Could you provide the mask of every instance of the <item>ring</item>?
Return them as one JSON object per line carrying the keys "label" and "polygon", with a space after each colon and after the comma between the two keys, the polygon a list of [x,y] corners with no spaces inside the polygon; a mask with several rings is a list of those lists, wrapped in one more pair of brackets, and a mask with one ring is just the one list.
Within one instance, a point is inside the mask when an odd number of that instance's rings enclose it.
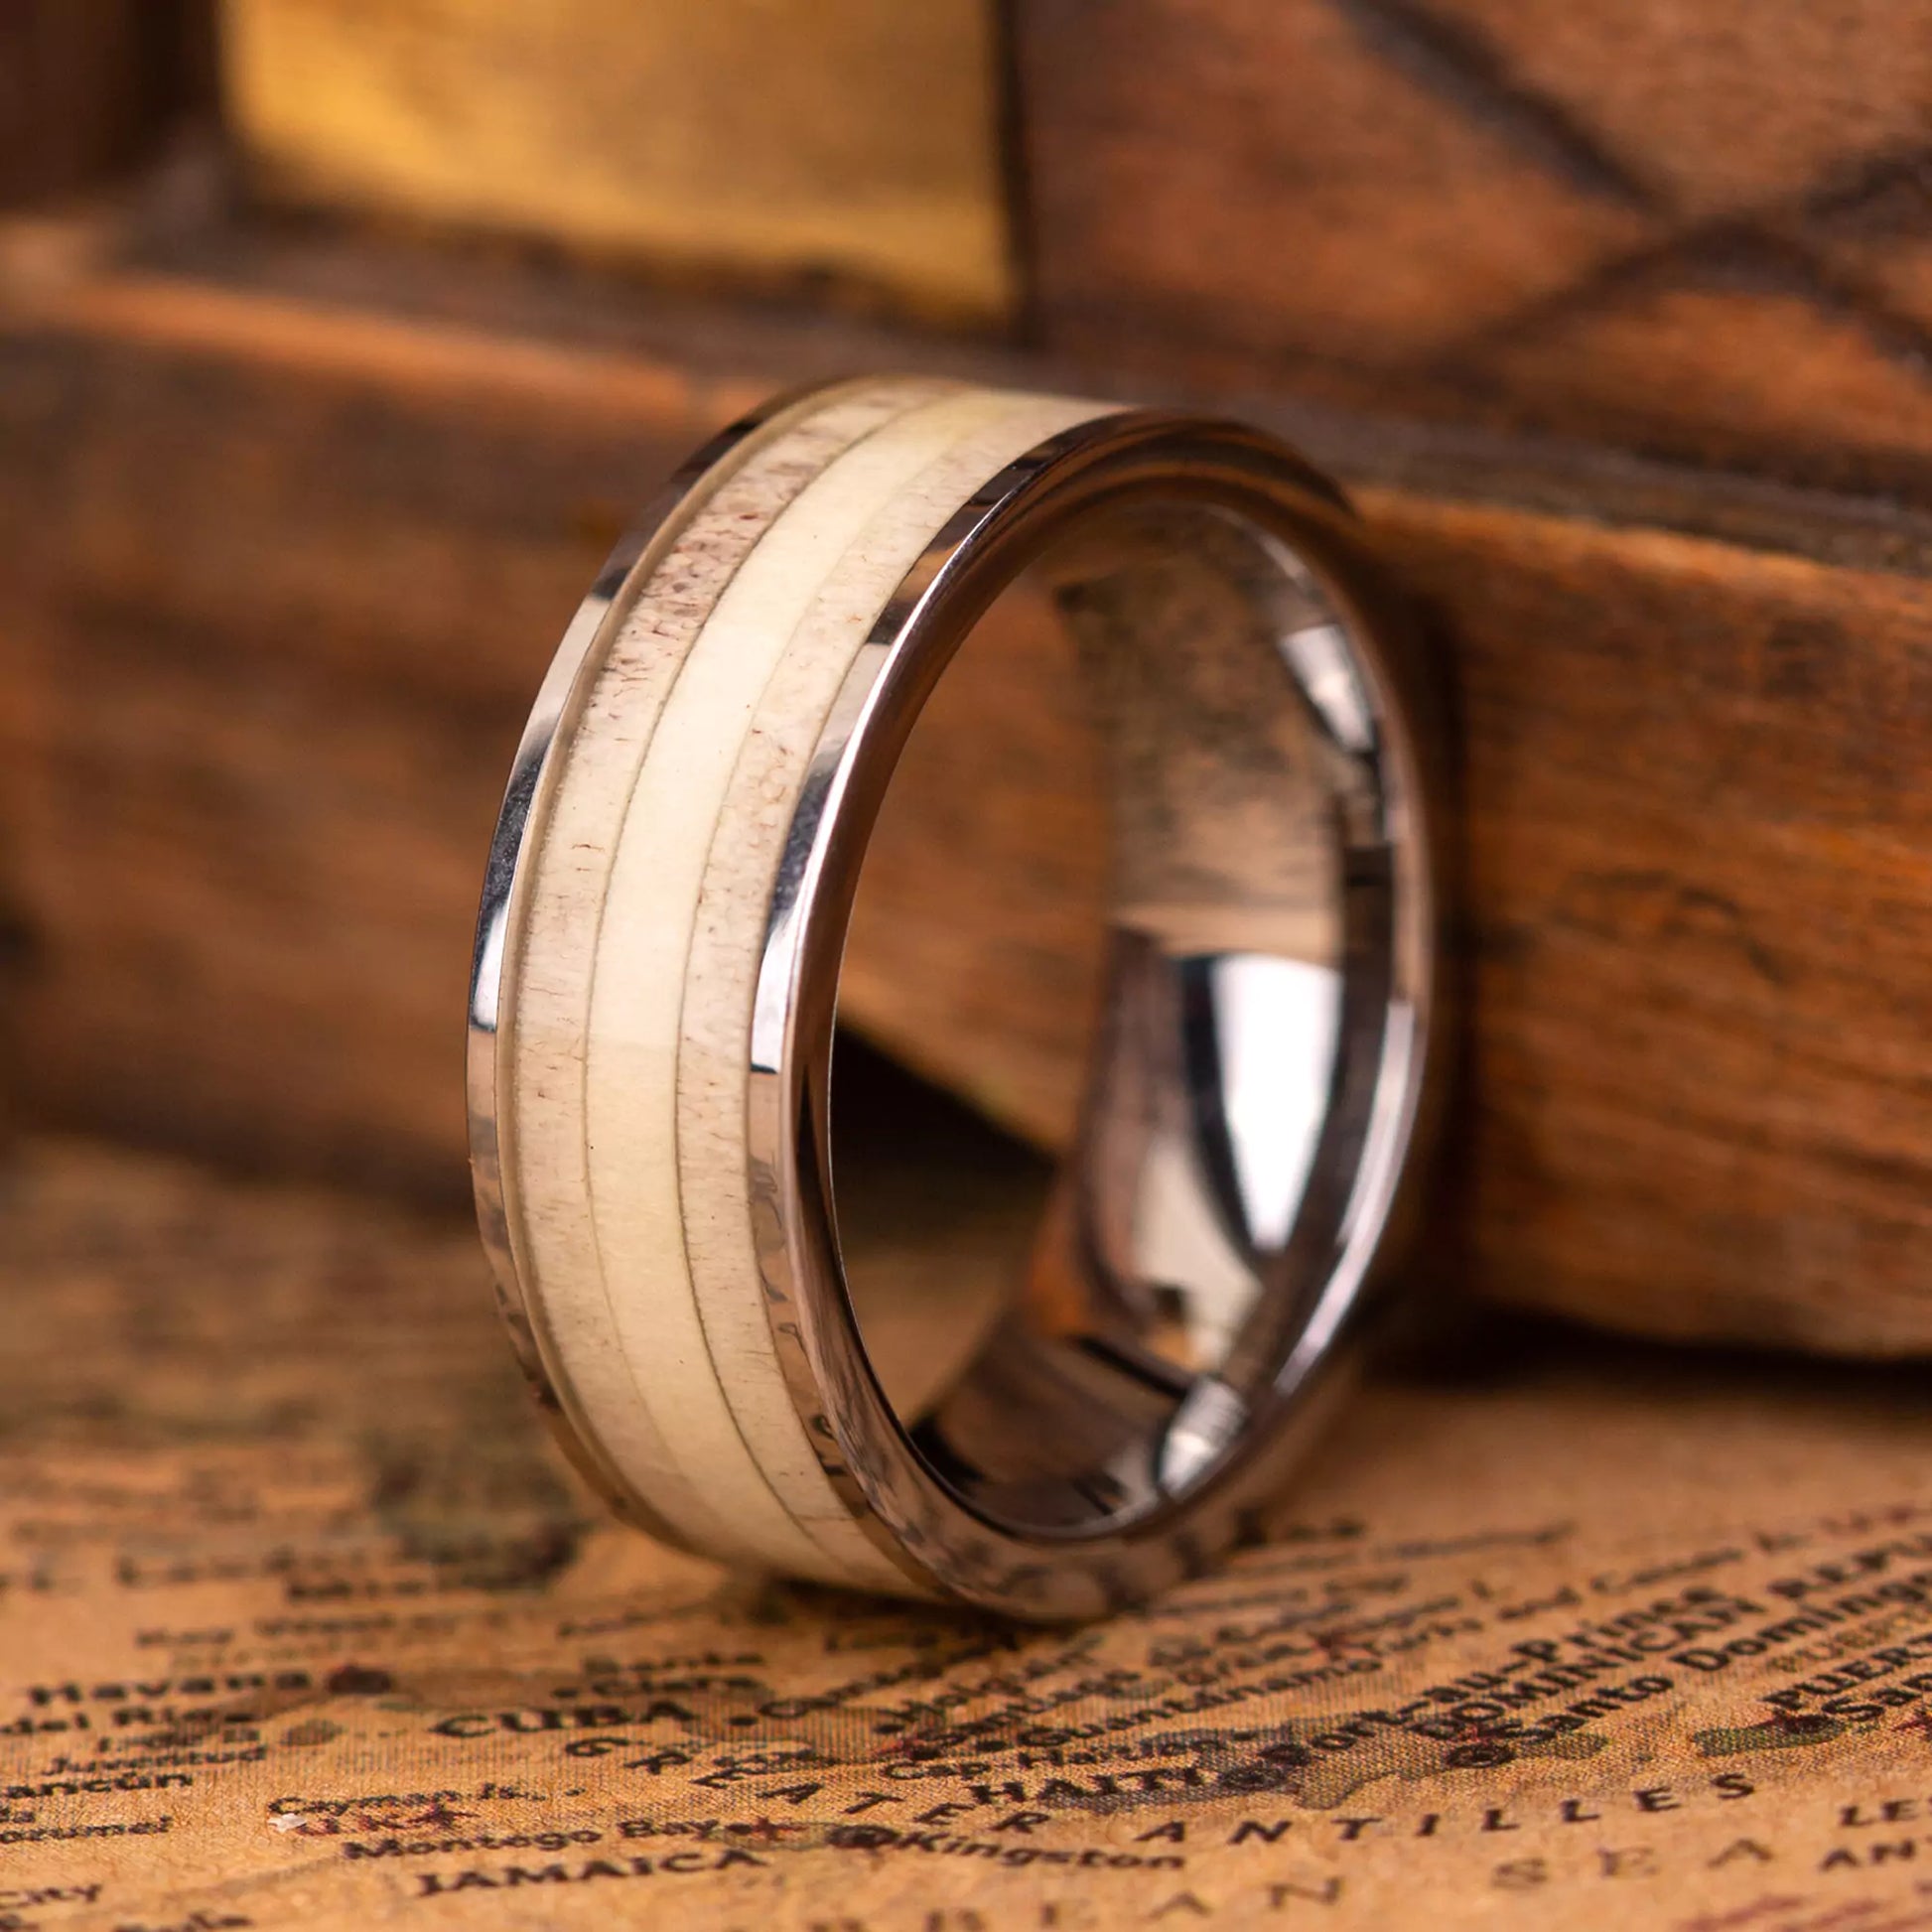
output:
{"label": "ring", "polygon": [[[849,381],[778,401],[693,458],[608,565],[564,637],[519,749],[487,867],[470,993],[469,1107],[479,1218],[515,1347],[572,1459],[621,1515],[687,1551],[839,1586],[963,1601],[1029,1618],[1082,1617],[1146,1597],[1263,1532],[1288,1470],[1346,1385],[1417,1211],[1445,1066],[1446,743],[1426,651],[1340,493],[1283,444],[1235,423],[913,377]],[[1032,1249],[943,1381],[914,1404],[886,1387],[847,1285],[835,1199],[834,1041],[842,964],[870,844],[928,700],[964,675],[995,604],[1024,592],[1043,602],[1092,742],[1109,842],[1098,1011],[1076,1113]],[[922,1318],[912,1270],[892,1288],[902,1319]],[[991,764],[953,802],[998,804]]]}

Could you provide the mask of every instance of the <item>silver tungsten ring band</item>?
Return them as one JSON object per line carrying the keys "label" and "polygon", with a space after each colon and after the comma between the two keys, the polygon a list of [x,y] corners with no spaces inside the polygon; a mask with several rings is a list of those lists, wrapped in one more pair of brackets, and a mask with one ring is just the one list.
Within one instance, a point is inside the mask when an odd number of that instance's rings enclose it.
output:
{"label": "silver tungsten ring band", "polygon": [[[609,565],[565,636],[520,747],[487,869],[472,986],[469,1080],[479,1213],[515,1346],[576,1462],[623,1515],[687,1550],[844,1586],[957,1599],[1033,1618],[1083,1616],[1147,1596],[1254,1534],[1348,1369],[1415,1204],[1443,1068],[1444,743],[1417,644],[1338,493],[1283,445],[1233,424],[921,378],[847,381],[775,404],[703,450]],[[843,1273],[833,1182],[829,1093],[840,967],[868,842],[912,727],[991,603],[1024,577],[1056,611],[1097,740],[1111,841],[1104,998],[1075,1133],[1031,1256],[954,1375],[915,1412],[897,1413],[874,1368]]]}

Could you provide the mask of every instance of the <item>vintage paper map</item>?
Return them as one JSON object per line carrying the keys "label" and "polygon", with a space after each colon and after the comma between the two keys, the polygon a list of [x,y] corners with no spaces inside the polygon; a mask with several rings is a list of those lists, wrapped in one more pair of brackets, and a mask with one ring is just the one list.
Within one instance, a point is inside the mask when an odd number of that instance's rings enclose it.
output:
{"label": "vintage paper map", "polygon": [[959,1932],[1127,1927],[1604,1927],[1620,1932],[1895,1932],[1932,1924],[1932,1413],[1921,1373],[1692,1359],[1504,1325],[1366,1393],[1295,1497],[1279,1540],[1171,1599],[1103,1626],[1040,1632],[726,1576],[607,1524],[544,1441],[495,1333],[470,1238],[344,1200],[243,1188],[121,1156],[30,1149],[0,1203],[6,1294],[0,1424],[0,1928],[606,1927]]}

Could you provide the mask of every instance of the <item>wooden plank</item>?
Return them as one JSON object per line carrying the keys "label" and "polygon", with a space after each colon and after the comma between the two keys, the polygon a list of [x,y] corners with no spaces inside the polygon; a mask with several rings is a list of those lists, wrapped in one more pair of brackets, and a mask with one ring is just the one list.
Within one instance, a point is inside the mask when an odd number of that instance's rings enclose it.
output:
{"label": "wooden plank", "polygon": [[64,1116],[283,1165],[454,1190],[461,1122],[455,1059],[470,905],[517,723],[554,632],[649,483],[738,401],[659,369],[599,389],[597,361],[507,350],[262,306],[249,314],[168,290],[118,337],[114,290],[74,328],[15,338],[2,380],[8,527],[40,526],[48,540],[6,565],[7,725],[23,759],[17,841],[43,963],[27,1079]]}
{"label": "wooden plank", "polygon": [[[673,458],[750,397],[844,353],[817,332],[718,354],[719,331],[697,330],[686,362],[110,270],[8,312],[0,332],[0,516],[36,536],[0,556],[0,748],[16,798],[7,824],[42,960],[23,1031],[26,1094],[39,1113],[259,1164],[456,1192],[463,1143],[457,1041],[478,872],[511,743],[552,642],[611,536]],[[1469,1223],[1437,1231],[1439,1250],[1470,1250],[1492,1292],[1629,1326],[1884,1353],[1932,1341],[1932,1144],[1923,960],[1932,953],[1932,796],[1918,740],[1932,691],[1932,526],[1892,507],[1492,445],[1404,441],[1341,421],[1295,420],[1315,455],[1352,475],[1383,540],[1438,613],[1459,698],[1468,800],[1473,1082],[1459,1129]],[[1054,1041],[1080,974],[1050,916],[989,955],[968,930],[940,945],[906,915],[902,953],[854,976],[861,1020],[1021,1126],[1049,1134]],[[914,908],[933,876],[906,855],[965,850],[945,765],[976,774],[1025,713],[1029,763],[1059,768],[1051,692],[1029,693],[1023,644],[980,702],[966,685],[882,882]],[[996,823],[979,857],[1051,893],[1092,871],[1090,821],[1041,809],[1033,828]],[[1102,376],[1012,362],[1002,375],[1064,386]]]}
{"label": "wooden plank", "polygon": [[1932,941],[1932,799],[1916,741],[1932,690],[1932,588],[1919,573],[1827,564],[1643,526],[1634,529],[1370,490],[1364,502],[1396,560],[1452,625],[1464,736],[1474,1024],[1466,1176],[1478,1273],[1491,1293],[1655,1333],[1887,1351],[1932,1340],[1926,1262],[1932,1241],[1932,1075],[1921,1050],[1932,1003],[1910,960]]}
{"label": "wooden plank", "polygon": [[1078,0],[1045,0],[1016,12],[1038,320],[1048,342],[1435,412],[1564,428],[1828,481],[1923,480],[1932,434],[1931,37],[1911,0],[1819,8],[1809,0],[1715,0],[1690,9],[1579,0],[1558,10],[1473,0],[1130,0],[1108,8],[1105,32]]}
{"label": "wooden plank", "polygon": [[394,0],[377,11],[325,0],[226,0],[225,68],[230,117],[260,190],[276,199],[481,230],[507,231],[674,271],[795,283],[831,279],[954,316],[999,318],[1012,295],[996,125],[995,48],[988,1],[823,0],[806,10],[752,0],[552,0],[537,10],[513,0]]}

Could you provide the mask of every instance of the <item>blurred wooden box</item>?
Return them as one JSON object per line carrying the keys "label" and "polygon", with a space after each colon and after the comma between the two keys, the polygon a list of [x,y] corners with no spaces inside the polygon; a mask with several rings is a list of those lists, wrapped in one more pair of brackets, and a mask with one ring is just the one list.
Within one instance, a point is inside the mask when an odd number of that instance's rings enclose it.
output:
{"label": "blurred wooden box", "polygon": [[[1924,961],[1932,955],[1932,792],[1920,740],[1932,695],[1932,49],[1908,0],[1523,9],[1477,0],[1069,0],[508,6],[501,0],[233,0],[211,39],[187,5],[27,0],[0,29],[7,98],[86,104],[16,121],[0,151],[0,883],[20,944],[16,1081],[31,1116],[244,1163],[455,1198],[463,1186],[458,1038],[477,876],[511,743],[563,619],[621,525],[683,451],[771,387],[862,366],[925,367],[1217,405],[1277,426],[1344,477],[1434,616],[1457,698],[1466,799],[1468,1066],[1440,1254],[1485,1293],[1653,1332],[1891,1354],[1932,1344],[1932,1137]],[[880,1037],[1025,1130],[1049,1131],[1059,940],[855,983],[853,1002]],[[1052,770],[1051,715],[1018,651],[951,754],[968,767],[1032,719],[1025,768]],[[998,866],[1077,862],[1079,818],[1037,809]]]}

